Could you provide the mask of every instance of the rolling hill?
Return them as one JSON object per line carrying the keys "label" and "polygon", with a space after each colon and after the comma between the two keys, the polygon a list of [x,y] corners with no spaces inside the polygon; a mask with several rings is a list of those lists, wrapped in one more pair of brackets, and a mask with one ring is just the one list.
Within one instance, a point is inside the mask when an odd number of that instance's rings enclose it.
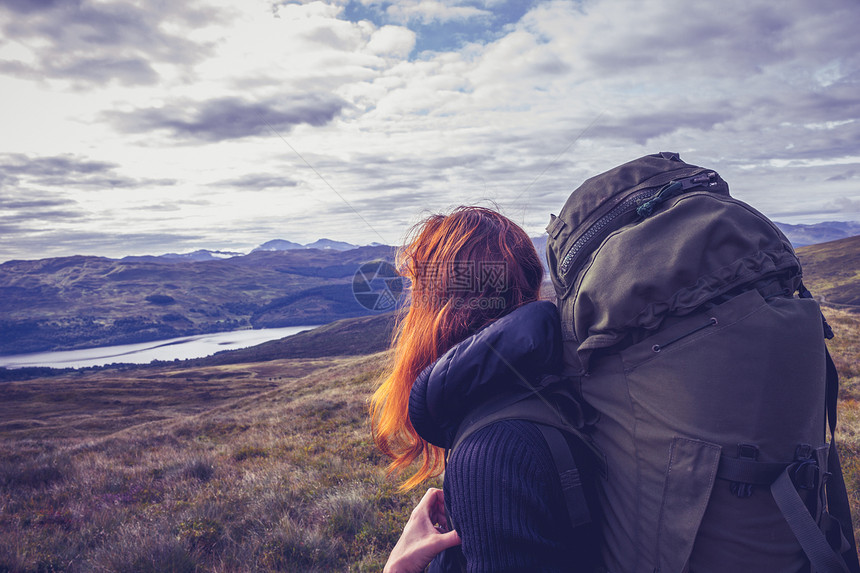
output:
{"label": "rolling hill", "polygon": [[824,243],[802,247],[796,250],[803,266],[805,286],[817,297],[830,305],[851,310],[860,311],[860,236],[855,236]]}
{"label": "rolling hill", "polygon": [[244,349],[221,352],[208,357],[187,361],[190,366],[213,366],[259,362],[288,358],[303,359],[331,356],[350,356],[370,354],[386,350],[390,345],[395,319],[393,311],[382,314],[344,319],[287,337]]}
{"label": "rolling hill", "polygon": [[860,234],[860,223],[852,221],[830,221],[813,224],[790,224],[775,222],[795,247],[799,247],[837,240]]}
{"label": "rolling hill", "polygon": [[81,348],[146,341],[226,330],[326,323],[338,319],[369,314],[353,297],[351,285],[355,273],[361,264],[373,260],[392,260],[393,249],[384,245],[340,251],[333,249],[307,249],[280,251],[259,251],[243,256],[208,261],[144,260],[116,260],[97,257],[78,256],[30,261],[10,261],[0,265],[0,354]]}

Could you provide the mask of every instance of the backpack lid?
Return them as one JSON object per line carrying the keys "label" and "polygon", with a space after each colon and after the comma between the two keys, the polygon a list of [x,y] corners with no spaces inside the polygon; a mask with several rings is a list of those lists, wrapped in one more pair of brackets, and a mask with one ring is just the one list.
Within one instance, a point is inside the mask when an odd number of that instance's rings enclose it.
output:
{"label": "backpack lid", "polygon": [[570,294],[562,303],[562,324],[572,326],[574,339],[580,343],[577,351],[583,364],[593,349],[609,347],[619,343],[632,331],[652,331],[660,327],[667,316],[683,316],[695,311],[708,301],[749,285],[769,283],[768,290],[789,296],[797,290],[800,280],[800,264],[789,242],[767,218],[737,200],[704,192],[695,192],[677,198],[662,211],[638,224],[626,227],[607,238],[582,268]]}
{"label": "backpack lid", "polygon": [[[573,192],[558,218],[550,223],[553,229],[546,248],[561,313],[563,339],[574,342],[582,370],[587,370],[589,356],[594,349],[611,347],[623,341],[631,330],[657,330],[667,315],[684,316],[712,299],[740,287],[771,277],[790,294],[799,285],[800,265],[789,242],[773,223],[749,206],[729,196],[728,185],[713,171],[683,163],[676,153],[662,153],[637,159],[590,179]],[[668,183],[687,180],[688,184],[643,216],[636,210],[664,190]]]}
{"label": "backpack lid", "polygon": [[[694,181],[697,175],[713,173],[717,178],[703,181],[710,191],[728,195],[728,186],[713,171],[683,162],[677,152],[661,152],[636,159],[588,179],[571,194],[558,216],[552,215],[547,230],[551,239],[548,243],[547,250],[551,277],[559,297],[564,296],[572,286],[573,280],[584,260],[612,230],[629,223],[640,216],[635,211],[669,182],[685,179]],[[699,184],[688,184],[687,188],[695,187]]]}

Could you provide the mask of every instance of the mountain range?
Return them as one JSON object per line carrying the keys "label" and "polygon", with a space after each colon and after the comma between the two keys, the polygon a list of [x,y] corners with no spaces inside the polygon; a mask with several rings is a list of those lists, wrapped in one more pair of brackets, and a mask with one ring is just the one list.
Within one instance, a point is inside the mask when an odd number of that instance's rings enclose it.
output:
{"label": "mountain range", "polygon": [[[246,255],[242,252],[201,249],[188,253],[169,253],[157,256],[149,255],[142,255],[122,257],[121,261],[132,262],[151,261],[196,262],[226,259]],[[311,243],[305,244],[296,243],[288,240],[277,239],[269,241],[252,249],[250,253],[312,249],[339,251],[345,251],[360,248],[359,246],[345,242],[323,238]],[[384,246],[379,243],[369,243],[369,247]]]}
{"label": "mountain range", "polygon": [[[28,261],[9,261],[0,265],[0,355],[53,350],[64,350],[140,342],[235,329],[322,324],[345,318],[375,314],[360,304],[353,293],[353,280],[360,265],[372,260],[394,261],[395,247],[376,244],[359,247],[344,242],[324,239],[305,245],[283,240],[268,241],[248,253],[200,250],[193,253],[111,259],[91,256],[77,256]],[[860,272],[860,236],[797,249],[809,275],[818,279],[814,292],[837,304],[860,305],[860,294],[853,285],[854,273]],[[795,244],[809,240],[860,231],[859,224],[835,222],[812,225],[779,225]],[[545,254],[546,235],[532,238],[539,253]]]}
{"label": "mountain range", "polygon": [[860,223],[851,221],[831,221],[814,224],[799,224],[795,225],[777,222],[775,223],[792,243],[794,248],[832,241],[853,236],[860,235]]}
{"label": "mountain range", "polygon": [[319,324],[372,313],[357,302],[352,290],[353,277],[363,263],[376,260],[393,260],[394,249],[386,246],[368,246],[345,250],[308,248],[277,251],[262,250],[229,258],[199,261],[157,257],[142,260],[79,256],[27,261],[9,261],[0,265],[0,355],[50,350],[71,349],[140,342],[235,329]]}
{"label": "mountain range", "polygon": [[[860,235],[860,223],[851,221],[832,221],[813,224],[791,224],[774,222],[792,243],[795,248],[808,245],[832,241],[851,236]],[[271,240],[252,249],[251,253],[262,251],[282,251],[306,249],[316,249],[340,251],[347,251],[360,247],[351,243],[323,238],[311,243],[302,244],[282,239]],[[151,261],[157,259],[165,261],[206,261],[223,259],[245,255],[241,252],[201,249],[193,252],[180,254],[170,253],[156,256],[148,255],[123,257],[123,261]],[[531,238],[542,255],[545,253],[546,235]],[[373,247],[384,245],[375,242],[365,246]]]}

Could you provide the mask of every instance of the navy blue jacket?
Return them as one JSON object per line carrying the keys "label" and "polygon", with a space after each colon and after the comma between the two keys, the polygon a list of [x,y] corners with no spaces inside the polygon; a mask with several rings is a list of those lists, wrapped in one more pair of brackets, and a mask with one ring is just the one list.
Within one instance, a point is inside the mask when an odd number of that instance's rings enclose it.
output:
{"label": "navy blue jacket", "polygon": [[[464,562],[468,572],[541,571],[594,571],[599,543],[594,524],[573,528],[570,524],[558,474],[551,453],[539,430],[530,421],[504,420],[492,424],[468,436],[449,458],[443,485],[448,510],[463,543],[437,556],[429,571],[461,571]],[[409,405],[409,417],[418,434],[437,447],[451,448],[458,426],[472,409],[491,398],[523,393],[523,388],[536,387],[547,374],[557,373],[561,364],[561,343],[558,312],[552,302],[540,301],[520,307],[455,346],[421,373],[412,388]],[[587,497],[595,499],[587,457],[581,445],[570,439],[576,461],[585,478]]]}

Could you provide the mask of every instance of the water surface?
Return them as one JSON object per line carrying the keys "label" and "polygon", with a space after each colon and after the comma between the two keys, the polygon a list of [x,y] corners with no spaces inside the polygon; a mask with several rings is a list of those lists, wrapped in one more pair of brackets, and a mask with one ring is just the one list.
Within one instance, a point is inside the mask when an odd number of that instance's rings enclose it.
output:
{"label": "water surface", "polygon": [[31,367],[78,368],[118,363],[146,364],[154,360],[171,361],[205,357],[220,351],[244,348],[285,337],[314,328],[319,325],[311,325],[251,330],[241,330],[190,336],[149,342],[66,351],[43,352],[5,356],[0,356],[0,367],[11,368]]}

